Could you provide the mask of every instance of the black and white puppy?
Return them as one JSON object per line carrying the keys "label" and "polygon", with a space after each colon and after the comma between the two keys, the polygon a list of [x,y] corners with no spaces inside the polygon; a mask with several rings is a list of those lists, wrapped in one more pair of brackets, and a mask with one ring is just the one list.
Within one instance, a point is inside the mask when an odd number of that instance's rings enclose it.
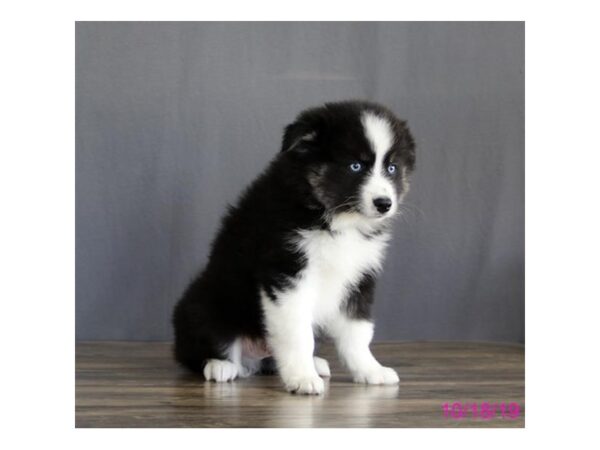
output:
{"label": "black and white puppy", "polygon": [[383,106],[367,102],[350,101],[328,104],[302,112],[293,123],[286,127],[281,151],[259,177],[243,193],[236,206],[230,208],[213,243],[207,268],[191,284],[175,308],[173,317],[176,359],[185,366],[204,375],[206,379],[222,382],[259,372],[261,359],[272,355],[287,391],[318,395],[324,391],[322,376],[330,376],[328,361],[314,356],[314,333],[323,333],[333,339],[342,361],[358,383],[379,384],[397,383],[399,379],[395,371],[380,364],[368,349],[374,332],[371,314],[376,274],[380,271],[390,234],[391,221],[408,189],[408,178],[415,165],[415,145],[406,124]]}

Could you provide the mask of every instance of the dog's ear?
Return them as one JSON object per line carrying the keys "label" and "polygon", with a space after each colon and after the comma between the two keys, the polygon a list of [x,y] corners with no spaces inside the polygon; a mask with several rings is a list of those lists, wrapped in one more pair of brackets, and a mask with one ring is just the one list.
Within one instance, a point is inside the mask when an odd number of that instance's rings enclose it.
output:
{"label": "dog's ear", "polygon": [[282,143],[281,152],[294,151],[301,153],[304,153],[308,151],[318,135],[316,131],[307,121],[299,120],[286,126],[285,129]]}

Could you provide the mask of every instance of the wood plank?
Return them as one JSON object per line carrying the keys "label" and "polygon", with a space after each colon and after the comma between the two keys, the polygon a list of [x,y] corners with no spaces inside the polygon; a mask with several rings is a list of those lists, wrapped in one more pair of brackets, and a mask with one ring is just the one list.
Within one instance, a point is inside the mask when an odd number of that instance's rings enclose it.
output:
{"label": "wood plank", "polygon": [[[354,384],[338,362],[331,345],[323,345],[318,354],[329,360],[333,377],[326,381],[326,395],[316,397],[292,395],[283,390],[280,380],[275,376],[257,376],[228,383],[207,382],[178,366],[171,357],[171,343],[113,342],[83,342],[76,345],[76,427],[523,427],[525,410],[524,389],[524,349],[522,345],[509,344],[462,342],[410,342],[373,344],[372,349],[381,362],[398,370],[401,380],[400,386],[366,386]],[[498,417],[488,420],[465,418],[460,420],[444,418],[441,404],[445,403],[518,402],[522,411],[516,420]]]}

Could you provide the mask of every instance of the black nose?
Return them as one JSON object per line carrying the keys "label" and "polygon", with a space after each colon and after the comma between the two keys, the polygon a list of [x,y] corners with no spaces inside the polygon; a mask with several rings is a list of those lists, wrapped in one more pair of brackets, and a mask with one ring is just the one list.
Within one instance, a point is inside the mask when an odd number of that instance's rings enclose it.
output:
{"label": "black nose", "polygon": [[392,205],[392,200],[388,197],[378,197],[373,200],[373,203],[379,213],[385,213],[390,210],[390,209]]}

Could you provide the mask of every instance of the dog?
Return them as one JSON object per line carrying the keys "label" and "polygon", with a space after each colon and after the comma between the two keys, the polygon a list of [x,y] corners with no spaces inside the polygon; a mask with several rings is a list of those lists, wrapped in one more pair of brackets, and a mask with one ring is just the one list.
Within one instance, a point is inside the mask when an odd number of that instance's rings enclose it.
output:
{"label": "dog", "polygon": [[204,270],[190,285],[174,309],[173,324],[175,333],[174,356],[180,364],[219,383],[261,372],[262,362],[272,359],[287,391],[302,394],[323,394],[323,377],[331,376],[327,361],[314,355],[315,336],[326,335],[332,339],[342,361],[358,383],[389,384],[399,383],[398,373],[376,361],[369,348],[374,329],[371,311],[377,274],[381,271],[386,246],[390,240],[392,223],[409,188],[409,179],[415,165],[415,143],[405,121],[399,119],[386,107],[367,101],[346,101],[326,104],[304,111],[285,129],[281,149],[266,169],[243,193],[235,206],[230,207],[212,244],[208,264]]}

